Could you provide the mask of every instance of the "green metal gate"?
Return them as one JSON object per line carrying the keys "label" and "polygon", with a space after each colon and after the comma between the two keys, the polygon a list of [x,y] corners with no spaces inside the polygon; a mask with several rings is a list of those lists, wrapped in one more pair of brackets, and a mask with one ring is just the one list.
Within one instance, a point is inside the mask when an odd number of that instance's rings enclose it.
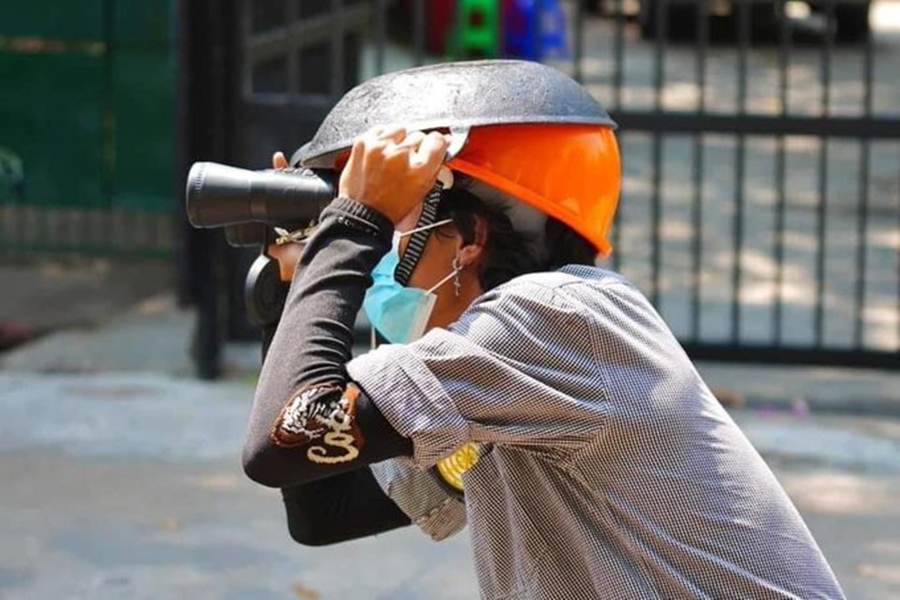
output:
{"label": "green metal gate", "polygon": [[28,3],[3,3],[0,13],[0,253],[73,252],[84,254],[115,254],[171,255],[176,243],[172,217],[176,207],[176,98],[175,5],[174,1],[114,0],[52,0]]}

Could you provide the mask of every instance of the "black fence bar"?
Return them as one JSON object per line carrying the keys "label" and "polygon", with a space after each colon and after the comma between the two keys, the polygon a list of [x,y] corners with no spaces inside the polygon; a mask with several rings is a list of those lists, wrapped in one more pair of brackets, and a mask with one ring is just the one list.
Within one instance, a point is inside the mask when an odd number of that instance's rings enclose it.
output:
{"label": "black fence bar", "polygon": [[662,164],[662,149],[663,135],[656,131],[653,136],[652,153],[651,159],[653,167],[652,183],[653,195],[651,203],[651,269],[651,298],[654,305],[658,306],[661,293],[660,281],[661,277],[662,244],[661,227],[662,200],[661,196]]}
{"label": "black fence bar", "polygon": [[[775,178],[776,200],[774,225],[774,251],[776,266],[775,297],[773,301],[773,337],[776,345],[783,343],[783,320],[785,260],[785,239],[787,189],[786,180],[786,142],[784,134],[779,134],[776,139]],[[789,107],[789,85],[788,76],[790,64],[789,55],[790,25],[787,19],[780,19],[778,59],[779,77],[778,89],[781,118],[786,118]],[[779,0],[777,7],[778,14],[784,15],[786,9],[787,0]]]}
{"label": "black fence bar", "polygon": [[385,50],[387,43],[387,29],[386,22],[387,0],[375,0],[375,6],[374,25],[375,37],[374,41],[375,45],[375,70],[378,75],[385,73]]}
{"label": "black fence bar", "polygon": [[613,76],[613,105],[616,111],[620,111],[622,107],[622,95],[624,76],[624,62],[625,58],[624,49],[624,39],[625,17],[623,6],[624,0],[615,0],[614,63],[615,61]]}
{"label": "black fence bar", "polygon": [[828,180],[827,169],[829,153],[829,143],[827,138],[821,138],[819,142],[818,179],[818,192],[819,198],[816,210],[816,239],[815,288],[815,301],[813,326],[815,345],[820,348],[823,344],[824,330],[824,312],[826,268],[826,251],[828,188]]}
{"label": "black fence bar", "polygon": [[[855,312],[853,341],[856,348],[862,348],[864,343],[864,334],[866,294],[867,245],[869,226],[869,188],[871,149],[871,140],[860,139],[859,209],[857,215],[856,281],[854,298]],[[863,69],[863,109],[865,117],[871,117],[873,105],[873,36],[869,35],[866,40]],[[900,318],[900,307],[897,311]]]}
{"label": "black fence bar", "polygon": [[[691,325],[691,339],[695,341],[700,340],[700,311],[703,288],[702,273],[703,229],[703,186],[705,167],[705,158],[704,135],[698,132],[694,134],[692,171],[693,193],[691,214],[692,234],[691,251],[692,261],[690,321]],[[695,76],[699,94],[697,110],[702,114],[706,109],[707,65],[707,55],[709,44],[709,25],[708,2],[700,1],[697,16],[697,32],[698,50],[695,65]]]}
{"label": "black fence bar", "polygon": [[582,65],[584,42],[584,35],[585,19],[584,17],[585,9],[583,1],[577,1],[575,8],[575,21],[573,29],[574,33],[573,49],[571,55],[571,63],[573,78],[580,83],[583,82],[583,74]]}
{"label": "black fence bar", "polygon": [[[824,336],[824,320],[826,248],[828,193],[828,176],[829,140],[823,136],[820,140],[819,167],[819,199],[817,210],[816,284],[814,319],[814,338],[816,347],[822,347]],[[821,114],[827,118],[830,116],[831,108],[830,98],[833,43],[836,22],[835,17],[834,0],[827,0],[825,9],[827,28],[824,38],[824,51],[822,55],[821,70],[822,93],[821,98]]]}
{"label": "black fence bar", "polygon": [[703,227],[703,177],[705,162],[704,135],[695,133],[693,146],[692,177],[694,186],[691,213],[692,234],[691,247],[691,288],[690,322],[691,326],[691,339],[700,340],[700,308],[703,289],[702,271]]}
{"label": "black fence bar", "polygon": [[[854,299],[855,307],[854,332],[853,336],[854,344],[858,349],[863,347],[863,335],[865,318],[866,292],[867,249],[869,210],[869,187],[871,144],[868,140],[862,140],[860,144],[860,197],[857,218],[856,278]],[[900,308],[897,313],[900,315]]]}
{"label": "black fence bar", "polygon": [[[625,17],[623,6],[624,0],[614,0],[614,15],[615,27],[613,39],[613,56],[614,64],[612,77],[613,81],[612,105],[617,112],[622,106],[622,94],[625,67],[624,36]],[[622,203],[620,202],[619,208],[616,212],[612,235],[612,241],[614,248],[619,247],[621,241]],[[613,268],[617,271],[621,269],[621,253],[613,252]]]}
{"label": "black fence bar", "polygon": [[737,344],[741,338],[741,295],[742,273],[743,217],[743,184],[745,176],[745,144],[741,136],[736,146],[735,159],[735,190],[734,213],[732,223],[732,239],[731,304],[729,312],[730,320],[730,338],[733,343]]}
{"label": "black fence bar", "polygon": [[[734,208],[732,238],[733,245],[732,282],[732,303],[730,311],[731,322],[730,331],[732,342],[736,343],[741,338],[742,274],[742,262],[743,252],[746,169],[746,136],[739,133],[737,141],[735,163]],[[739,42],[738,55],[737,93],[738,117],[746,115],[747,82],[748,83],[747,64],[750,47],[750,39],[751,15],[749,2],[738,2],[737,34]]]}
{"label": "black fence bar", "polygon": [[[653,195],[651,203],[651,299],[654,305],[659,305],[661,291],[662,251],[661,221],[662,211],[662,166],[663,158],[662,147],[663,139],[662,132],[654,132],[652,148],[652,185]],[[655,16],[656,28],[656,36],[654,52],[654,109],[658,115],[663,113],[663,90],[665,82],[665,55],[664,51],[668,32],[669,0],[659,0]]]}
{"label": "black fence bar", "polygon": [[666,46],[668,26],[668,22],[669,0],[659,0],[654,18],[656,23],[656,33],[654,51],[654,108],[657,113],[662,112],[662,102],[663,88],[665,76],[665,55],[664,50]]}
{"label": "black fence bar", "polygon": [[345,61],[344,57],[345,47],[344,22],[344,4],[343,0],[330,0],[331,27],[335,28],[330,40],[330,66],[331,70],[330,89],[331,96],[338,97],[343,93],[345,87]]}
{"label": "black fence bar", "polygon": [[[115,89],[115,68],[117,48],[116,39],[116,0],[104,0],[103,5],[102,26],[105,48],[103,56],[104,64],[104,109],[103,129],[104,147],[109,148],[116,148]],[[114,180],[116,152],[105,152],[103,163],[103,194],[104,206],[107,210],[111,210],[115,193]],[[83,239],[97,240],[102,238],[98,231],[100,225],[95,217],[81,218]],[[47,212],[41,212],[46,217]]]}
{"label": "black fence bar", "polygon": [[689,112],[621,111],[614,114],[615,118],[621,127],[630,131],[644,131],[677,134],[691,133],[732,134],[768,137],[782,135],[808,136],[812,135],[834,138],[857,138],[875,140],[900,140],[900,118],[876,117],[869,116],[853,117],[840,116],[820,117],[744,114],[701,114]]}
{"label": "black fence bar", "polygon": [[[235,1],[182,0],[178,3],[182,34],[180,108],[181,151],[179,177],[183,185],[190,164],[197,160],[212,160],[226,162],[234,160],[237,131],[234,125],[238,120],[236,101],[240,94],[240,73],[233,66],[240,63],[239,45],[236,41],[240,27],[240,12]],[[182,215],[183,262],[181,266],[182,298],[197,305],[198,317],[193,342],[193,353],[199,377],[209,379],[216,378],[220,373],[221,342],[223,338],[223,317],[221,308],[226,304],[223,297],[224,263],[230,259],[224,256],[222,235],[215,231],[191,229]]]}
{"label": "black fence bar", "polygon": [[414,57],[414,62],[416,66],[424,64],[425,54],[426,11],[426,0],[413,0],[413,35]]}
{"label": "black fence bar", "polygon": [[[532,39],[531,42],[533,47],[536,51],[539,61],[541,58],[542,50],[542,30],[541,26],[531,28]],[[533,0],[532,8],[531,9],[537,17],[539,23],[544,13],[544,4],[543,0]]]}
{"label": "black fence bar", "polygon": [[[301,88],[300,75],[301,69],[299,48],[291,44],[290,49],[286,54],[287,82],[287,90],[288,94],[299,94]],[[299,2],[287,2],[285,20],[286,24],[294,24],[299,18]],[[246,7],[244,12],[248,13],[252,11]]]}
{"label": "black fence bar", "polygon": [[775,264],[775,283],[773,309],[773,338],[776,345],[783,342],[783,312],[785,296],[784,292],[785,276],[785,237],[787,202],[786,167],[786,144],[784,136],[779,136],[777,140],[775,168],[776,188],[776,199],[773,237]]}

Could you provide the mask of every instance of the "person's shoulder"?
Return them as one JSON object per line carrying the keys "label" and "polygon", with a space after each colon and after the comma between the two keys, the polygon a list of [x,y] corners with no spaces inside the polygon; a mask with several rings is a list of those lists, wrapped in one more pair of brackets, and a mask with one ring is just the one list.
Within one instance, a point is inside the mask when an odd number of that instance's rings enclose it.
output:
{"label": "person's shoulder", "polygon": [[652,311],[650,303],[637,287],[625,276],[617,272],[589,265],[567,265],[555,271],[538,272],[521,275],[493,289],[483,296],[476,306],[489,307],[517,307],[523,309],[534,310],[544,307],[568,313],[577,313],[584,317],[586,312],[593,313],[597,311],[620,311],[627,305],[630,311]]}
{"label": "person's shoulder", "polygon": [[635,286],[624,276],[618,273],[598,267],[585,265],[568,265],[554,271],[537,272],[521,275],[496,288],[497,293],[512,295],[520,294],[529,290],[536,290],[541,289],[555,291],[559,291],[571,286],[587,285],[597,288],[622,285],[631,288]]}
{"label": "person's shoulder", "polygon": [[631,283],[622,275],[601,268],[583,265],[570,265],[554,271],[536,272],[521,275],[488,291],[472,304],[467,312],[491,312],[497,310],[523,310],[529,313],[540,312],[547,315],[548,311],[563,314],[574,314],[580,312],[587,304],[592,305],[601,302],[600,298],[616,287],[624,287],[634,289]]}

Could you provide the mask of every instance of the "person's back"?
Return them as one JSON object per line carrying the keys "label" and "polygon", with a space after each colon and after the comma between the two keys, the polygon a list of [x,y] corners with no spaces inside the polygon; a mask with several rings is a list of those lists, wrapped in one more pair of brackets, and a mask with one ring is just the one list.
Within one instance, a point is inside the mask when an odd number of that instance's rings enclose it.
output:
{"label": "person's back", "polygon": [[[422,339],[422,356],[433,354],[429,346],[441,346],[440,357],[449,356],[448,346],[458,345],[461,355],[479,356],[469,343],[485,350],[479,358],[461,357],[459,367],[469,362],[469,387],[453,400],[464,403],[470,395],[489,410],[480,426],[517,428],[521,444],[509,439],[489,447],[464,478],[476,567],[486,597],[568,598],[842,598],[834,577],[802,520],[765,463],[715,399],[650,303],[621,276],[589,267],[569,267],[557,272],[523,276],[493,291],[474,304],[450,330]],[[443,359],[426,358],[423,363],[439,376],[453,368]],[[541,355],[539,364],[526,358]]]}

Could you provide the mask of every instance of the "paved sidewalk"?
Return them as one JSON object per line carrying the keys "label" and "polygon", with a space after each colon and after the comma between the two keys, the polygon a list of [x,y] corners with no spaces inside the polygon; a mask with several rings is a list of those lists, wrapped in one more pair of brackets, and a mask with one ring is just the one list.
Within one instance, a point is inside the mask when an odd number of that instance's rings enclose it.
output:
{"label": "paved sidewalk", "polygon": [[[466,534],[437,545],[410,529],[330,548],[301,548],[288,539],[277,493],[251,484],[242,475],[238,460],[253,384],[238,380],[213,383],[156,373],[45,374],[30,372],[5,372],[0,377],[0,485],[0,598],[12,600],[138,598],[250,599],[303,598],[463,599],[477,596]],[[852,598],[868,599],[900,597],[900,421],[771,411],[743,410],[732,413],[792,496]]]}

